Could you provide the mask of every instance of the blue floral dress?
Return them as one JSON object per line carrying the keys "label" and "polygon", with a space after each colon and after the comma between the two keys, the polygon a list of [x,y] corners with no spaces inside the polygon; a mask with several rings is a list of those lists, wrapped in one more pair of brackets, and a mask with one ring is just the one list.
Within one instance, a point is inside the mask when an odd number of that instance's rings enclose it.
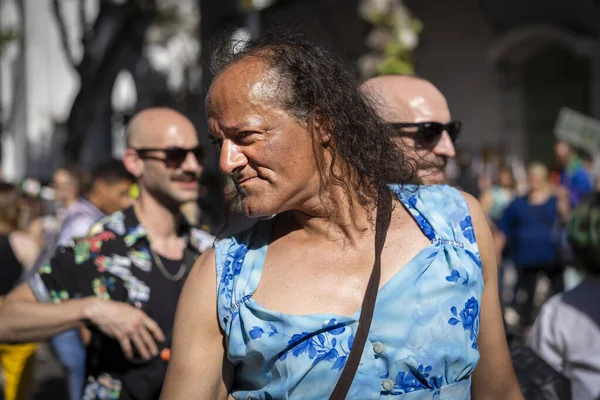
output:
{"label": "blue floral dress", "polygon": [[[410,212],[431,242],[389,280],[379,291],[370,333],[362,355],[360,364],[347,398],[363,400],[397,396],[406,399],[470,399],[471,375],[479,359],[477,343],[480,303],[483,287],[481,262],[467,202],[458,191],[448,186],[408,186],[390,185],[406,209]],[[235,399],[325,399],[329,397],[347,360],[358,325],[360,310],[350,317],[328,314],[292,315],[266,309],[251,298],[259,283],[271,232],[271,221],[264,221],[243,234],[217,242],[216,249],[218,317],[226,338],[227,357],[236,366],[232,394]]]}

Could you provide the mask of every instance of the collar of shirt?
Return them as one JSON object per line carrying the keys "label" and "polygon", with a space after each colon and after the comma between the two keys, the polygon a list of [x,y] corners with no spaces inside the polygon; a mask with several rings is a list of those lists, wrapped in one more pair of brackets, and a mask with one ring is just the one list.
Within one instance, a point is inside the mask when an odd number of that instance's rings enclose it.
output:
{"label": "collar of shirt", "polygon": [[[181,215],[181,223],[178,230],[181,238],[185,241],[186,247],[190,247],[200,254],[212,246],[215,238],[211,235],[190,225],[185,218]],[[150,244],[150,239],[144,226],[139,221],[135,213],[133,205],[122,211],[124,217],[123,221],[126,234],[124,238],[125,242],[128,247],[132,247],[140,241],[144,240]]]}

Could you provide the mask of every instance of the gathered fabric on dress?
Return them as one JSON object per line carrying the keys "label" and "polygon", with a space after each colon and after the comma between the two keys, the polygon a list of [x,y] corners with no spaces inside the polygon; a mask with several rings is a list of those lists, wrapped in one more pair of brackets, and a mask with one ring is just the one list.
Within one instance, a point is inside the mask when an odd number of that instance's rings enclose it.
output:
{"label": "gathered fabric on dress", "polygon": [[[477,342],[483,281],[480,258],[468,205],[460,192],[448,186],[389,185],[404,207],[409,211],[431,243],[406,264],[379,290],[372,323],[360,364],[347,398],[360,400],[393,397],[405,399],[470,399],[471,375],[480,359]],[[340,375],[352,347],[360,315],[360,309],[350,317],[331,314],[292,315],[270,310],[255,302],[252,297],[260,281],[271,233],[273,220],[259,222],[247,232],[217,242],[215,249],[217,274],[218,318],[226,337],[226,354],[236,369],[231,394],[236,399],[325,399],[329,397]],[[336,296],[334,287],[330,296]]]}

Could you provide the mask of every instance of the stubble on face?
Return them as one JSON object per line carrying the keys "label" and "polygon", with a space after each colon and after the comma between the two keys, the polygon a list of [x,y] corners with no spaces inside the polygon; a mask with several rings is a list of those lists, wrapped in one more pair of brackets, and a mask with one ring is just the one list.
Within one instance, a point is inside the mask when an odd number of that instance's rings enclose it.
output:
{"label": "stubble on face", "polygon": [[223,141],[221,149],[220,164],[222,172],[232,177],[242,202],[243,211],[248,215],[255,217],[271,215],[299,207],[319,180],[315,159],[312,136],[304,124],[286,110],[283,105],[286,101],[285,85],[276,72],[259,59],[249,58],[233,64],[214,80],[207,99],[207,113],[212,134]]}

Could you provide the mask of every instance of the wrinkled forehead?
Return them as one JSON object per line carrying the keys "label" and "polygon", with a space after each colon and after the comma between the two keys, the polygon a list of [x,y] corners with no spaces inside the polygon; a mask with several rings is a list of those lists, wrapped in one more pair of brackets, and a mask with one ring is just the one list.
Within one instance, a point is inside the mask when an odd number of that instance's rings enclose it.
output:
{"label": "wrinkled forehead", "polygon": [[249,57],[236,61],[215,78],[208,92],[206,103],[207,116],[210,118],[219,119],[225,118],[233,113],[240,113],[261,106],[274,106],[280,100],[282,92],[282,81],[280,76],[274,68],[268,66],[266,62],[257,57]]}

